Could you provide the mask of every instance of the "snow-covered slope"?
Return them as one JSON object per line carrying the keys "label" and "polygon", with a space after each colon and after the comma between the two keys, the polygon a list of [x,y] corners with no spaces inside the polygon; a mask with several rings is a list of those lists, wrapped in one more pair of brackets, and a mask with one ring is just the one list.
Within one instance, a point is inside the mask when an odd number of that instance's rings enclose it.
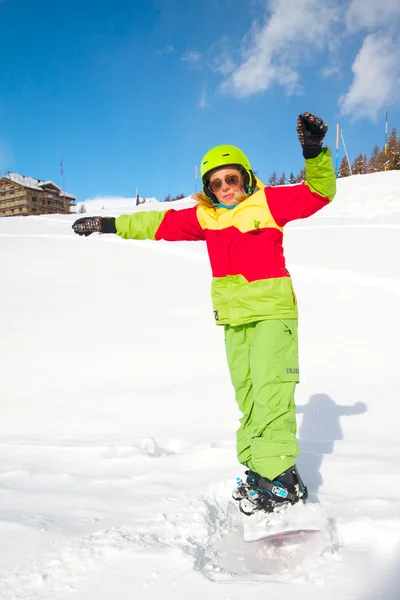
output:
{"label": "snow-covered slope", "polygon": [[327,217],[335,216],[367,219],[371,221],[375,219],[387,219],[400,216],[400,171],[389,171],[365,175],[358,175],[338,180],[337,188],[338,192],[334,202],[325,212],[320,214]]}
{"label": "snow-covered slope", "polygon": [[[302,451],[298,464],[311,492],[310,506],[292,516],[299,523],[324,524],[326,552],[278,562],[275,555],[260,558],[233,527],[238,516],[231,512],[229,498],[236,476],[244,474],[235,461],[235,433],[238,417],[225,360],[222,329],[214,326],[209,295],[210,271],[204,243],[127,242],[113,236],[78,237],[70,230],[74,215],[0,219],[0,407],[0,600],[83,600],[184,598],[218,600],[241,600],[248,593],[284,600],[289,594],[303,600],[394,600],[398,595],[400,543],[399,355],[400,237],[400,173],[388,173],[342,179],[334,203],[314,218],[290,224],[286,231],[286,256],[299,299],[302,381],[297,393],[299,434]],[[150,210],[193,205],[189,199],[168,206],[156,202]],[[115,203],[107,214],[126,212],[126,206]]]}
{"label": "snow-covered slope", "polygon": [[[136,197],[129,198],[114,196],[106,196],[104,197],[96,197],[87,199],[82,203],[78,203],[77,208],[79,208],[83,203],[88,214],[97,214],[104,215],[105,213],[113,215],[115,213],[119,214],[124,213],[130,213],[136,209]],[[145,198],[145,206],[150,205],[154,208],[159,202],[155,197]]]}
{"label": "snow-covered slope", "polygon": [[[318,216],[329,218],[333,216],[339,217],[357,218],[361,217],[370,220],[400,216],[400,201],[399,197],[400,177],[400,171],[391,171],[389,172],[354,176],[337,180],[337,193],[334,203]],[[165,210],[169,208],[178,209],[187,206],[194,206],[190,196],[185,199],[169,203],[163,203],[153,198],[147,198],[145,205],[136,208],[136,198],[102,197],[88,199],[83,203],[87,209],[87,214],[98,214],[103,215],[108,214],[112,216],[137,210]],[[384,202],[382,202],[382,190],[384,190]]]}

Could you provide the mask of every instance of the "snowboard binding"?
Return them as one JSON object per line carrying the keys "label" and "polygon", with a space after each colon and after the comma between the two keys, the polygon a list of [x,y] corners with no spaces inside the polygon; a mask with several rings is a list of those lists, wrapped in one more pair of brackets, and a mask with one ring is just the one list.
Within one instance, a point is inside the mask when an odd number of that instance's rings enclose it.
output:
{"label": "snowboard binding", "polygon": [[250,499],[250,492],[255,491],[257,488],[258,482],[261,476],[254,472],[250,470],[245,471],[246,477],[246,481],[244,481],[240,478],[236,478],[237,486],[232,493],[232,497],[235,501],[239,502],[244,499]]}
{"label": "snowboard binding", "polygon": [[233,499],[239,502],[239,508],[241,512],[249,516],[260,510],[270,513],[274,511],[278,507],[290,504],[294,504],[300,501],[306,502],[308,495],[308,491],[300,476],[296,466],[294,466],[281,474],[272,481],[251,471],[246,471],[247,477],[245,483],[240,479],[237,480],[238,485],[232,494]]}

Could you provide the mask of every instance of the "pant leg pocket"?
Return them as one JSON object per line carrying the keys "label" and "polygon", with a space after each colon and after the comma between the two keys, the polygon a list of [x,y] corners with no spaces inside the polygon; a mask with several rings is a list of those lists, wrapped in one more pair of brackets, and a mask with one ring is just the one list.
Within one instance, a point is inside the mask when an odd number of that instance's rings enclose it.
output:
{"label": "pant leg pocket", "polygon": [[297,320],[291,319],[279,320],[264,321],[257,324],[256,335],[251,349],[250,364],[252,381],[256,391],[261,390],[265,384],[288,382],[293,382],[297,383],[299,380],[299,364],[297,330]]}
{"label": "pant leg pocket", "polygon": [[284,332],[292,337],[293,340],[297,345],[298,341],[298,323],[297,319],[286,319],[284,320],[279,320],[279,321],[283,327]]}
{"label": "pant leg pocket", "polygon": [[280,323],[283,328],[282,347],[274,362],[274,371],[277,380],[283,382],[293,382],[298,383],[300,379],[299,370],[298,341],[298,324],[297,320],[291,319],[280,320]]}
{"label": "pant leg pocket", "polygon": [[273,374],[275,381],[282,382],[292,382],[299,383],[300,379],[299,368],[299,364],[297,358],[293,357],[294,358],[289,358],[284,362],[279,363],[275,363],[271,369],[271,374]]}

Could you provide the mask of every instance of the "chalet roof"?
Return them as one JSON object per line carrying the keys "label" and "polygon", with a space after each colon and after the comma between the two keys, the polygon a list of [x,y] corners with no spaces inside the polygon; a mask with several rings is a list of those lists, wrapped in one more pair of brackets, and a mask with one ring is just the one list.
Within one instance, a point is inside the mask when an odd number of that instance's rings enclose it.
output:
{"label": "chalet roof", "polygon": [[24,187],[26,187],[34,189],[41,190],[41,188],[37,185],[39,184],[39,180],[37,180],[31,177],[21,175],[17,173],[9,172],[7,178],[16,183],[23,186]]}
{"label": "chalet roof", "polygon": [[38,186],[41,187],[52,186],[56,188],[61,192],[62,191],[60,187],[53,183],[52,181],[48,180],[46,181],[39,181]]}
{"label": "chalet roof", "polygon": [[61,195],[70,198],[75,199],[76,197],[70,194],[63,192],[60,187],[53,182],[49,180],[45,181],[39,180],[28,176],[24,176],[17,173],[12,172],[8,172],[7,178],[16,183],[25,187],[42,191],[44,187],[51,185],[58,189]]}

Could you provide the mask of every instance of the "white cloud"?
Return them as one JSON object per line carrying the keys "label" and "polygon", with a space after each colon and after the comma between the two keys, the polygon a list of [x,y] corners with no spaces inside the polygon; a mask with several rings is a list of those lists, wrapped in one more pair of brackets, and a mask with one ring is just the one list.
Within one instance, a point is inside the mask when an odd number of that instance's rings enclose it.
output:
{"label": "white cloud", "polygon": [[175,53],[176,50],[175,49],[172,45],[168,45],[158,51],[158,54],[163,55],[167,55]]}
{"label": "white cloud", "polygon": [[197,106],[202,109],[207,108],[208,108],[207,95],[205,89],[203,89],[200,96],[199,101]]}
{"label": "white cloud", "polygon": [[[232,96],[245,97],[268,90],[272,85],[279,85],[285,88],[288,94],[301,91],[301,73],[305,66],[314,65],[319,61],[319,75],[341,77],[345,76],[345,68],[343,46],[347,42],[362,44],[352,66],[354,77],[349,89],[340,99],[342,114],[354,114],[374,119],[378,111],[399,101],[399,75],[400,53],[399,48],[400,0],[330,0],[263,0],[265,15],[254,22],[244,38],[234,61],[235,54],[229,49],[226,38],[214,61],[214,70],[222,74],[221,91]],[[368,36],[363,40],[359,36],[363,30]]]}
{"label": "white cloud", "polygon": [[364,117],[376,119],[377,113],[400,98],[400,38],[394,39],[386,34],[371,34],[366,37],[352,67],[354,78],[348,92],[341,97],[340,102],[342,115],[353,114],[357,117]]}
{"label": "white cloud", "polygon": [[399,0],[384,0],[382,3],[377,0],[351,0],[347,11],[345,17],[347,29],[351,32],[364,28],[375,29],[380,26],[388,24],[394,19],[400,17],[400,4]]}
{"label": "white cloud", "polygon": [[182,55],[181,60],[193,66],[198,64],[202,57],[202,55],[199,51],[193,50],[189,50],[191,51],[187,51]]}
{"label": "white cloud", "polygon": [[225,78],[234,70],[236,66],[233,58],[234,54],[229,36],[225,35],[210,46],[207,52],[207,58],[208,66],[211,70],[220,74]]}
{"label": "white cloud", "polygon": [[340,74],[341,72],[340,66],[337,64],[333,64],[329,66],[324,68],[323,67],[322,73],[324,77],[329,77],[331,76]]}
{"label": "white cloud", "polygon": [[213,66],[214,70],[218,71],[225,77],[232,73],[235,68],[235,64],[231,57],[226,54],[218,56],[214,59],[214,64]]}
{"label": "white cloud", "polygon": [[241,63],[225,80],[222,85],[222,91],[238,96],[247,96],[254,93],[267,90],[272,84],[277,83],[287,88],[289,94],[298,88],[299,76],[298,67],[301,61],[311,51],[320,51],[327,47],[332,36],[332,30],[338,19],[338,10],[334,5],[333,0],[269,0],[267,4],[267,15],[261,27],[255,22],[250,32],[246,35],[242,52]]}

